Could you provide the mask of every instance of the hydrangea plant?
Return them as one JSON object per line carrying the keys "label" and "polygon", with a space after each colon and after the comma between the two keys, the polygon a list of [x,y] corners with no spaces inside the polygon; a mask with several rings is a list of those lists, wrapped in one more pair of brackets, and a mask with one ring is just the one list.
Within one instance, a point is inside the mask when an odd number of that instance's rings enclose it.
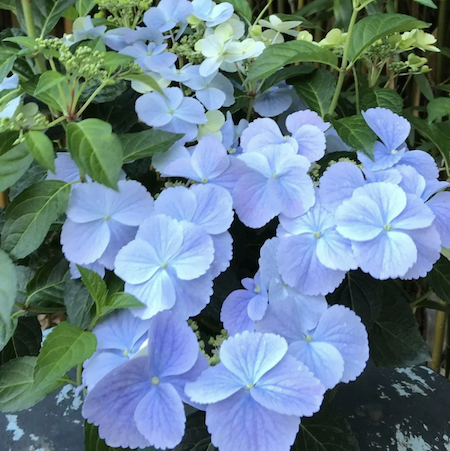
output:
{"label": "hydrangea plant", "polygon": [[[418,330],[411,308],[441,306],[430,298],[433,291],[446,302],[450,299],[444,288],[450,269],[450,202],[447,140],[449,103],[436,99],[429,104],[427,121],[404,105],[397,86],[428,73],[427,54],[440,51],[425,22],[399,13],[372,14],[372,1],[353,0],[346,23],[339,23],[318,40],[308,29],[314,25],[293,8],[292,14],[272,14],[271,0],[254,9],[244,0],[99,0],[92,2],[69,0],[22,0],[11,6],[21,27],[0,32],[0,189],[4,203],[0,218],[0,411],[14,412],[29,408],[63,385],[72,383],[83,395],[87,450],[104,448],[247,451],[309,451],[330,438],[304,431],[321,422],[320,412],[329,409],[329,392],[360,377],[370,359],[379,366],[419,364],[428,360],[427,347]],[[319,431],[334,424],[335,446],[350,451],[359,449],[344,419],[335,414]],[[57,314],[63,321],[42,338],[37,314]],[[74,18],[73,32],[58,38],[50,33],[62,16]]]}

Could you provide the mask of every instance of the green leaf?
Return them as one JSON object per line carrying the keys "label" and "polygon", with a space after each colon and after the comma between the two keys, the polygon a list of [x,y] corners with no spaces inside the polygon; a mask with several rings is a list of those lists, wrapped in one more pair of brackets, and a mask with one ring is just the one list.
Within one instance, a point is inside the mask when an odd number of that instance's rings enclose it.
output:
{"label": "green leaf", "polygon": [[315,44],[309,42],[296,40],[268,46],[259,57],[255,60],[250,69],[245,83],[260,80],[267,78],[276,72],[280,67],[299,62],[315,62],[325,64],[337,69],[338,67],[338,60],[336,55],[330,51],[322,48]]}
{"label": "green leaf", "polygon": [[88,15],[92,10],[95,6],[96,4],[95,0],[77,0],[75,6],[79,16],[84,17]]}
{"label": "green leaf", "polygon": [[432,88],[428,79],[425,75],[426,74],[419,74],[414,76],[414,79],[418,86],[420,91],[425,97],[428,101],[430,101],[434,99],[434,94]]}
{"label": "green leaf", "polygon": [[142,132],[118,135],[120,141],[124,152],[124,162],[130,162],[152,156],[166,151],[177,141],[183,136],[183,135],[152,129],[142,131]]}
{"label": "green leaf", "polygon": [[16,56],[12,56],[5,61],[0,65],[0,84],[4,79],[11,71],[13,67],[14,63],[16,59]]}
{"label": "green leaf", "polygon": [[445,256],[441,256],[440,260],[434,265],[432,270],[427,276],[427,280],[430,286],[438,297],[450,305],[450,262]]}
{"label": "green leaf", "polygon": [[446,116],[450,115],[450,98],[439,97],[431,100],[427,105],[428,117],[428,122],[431,123],[437,120],[439,120]]}
{"label": "green leaf", "polygon": [[14,334],[3,350],[0,355],[0,361],[2,365],[9,361],[18,357],[29,356],[37,356],[41,347],[42,337],[42,333],[40,324],[36,316],[32,316],[28,317],[20,317]]}
{"label": "green leaf", "polygon": [[323,118],[328,113],[336,86],[335,79],[332,73],[324,69],[317,69],[311,74],[303,77],[298,81],[296,80],[293,84],[294,87],[299,96],[304,100],[311,109],[315,111]]}
{"label": "green leaf", "polygon": [[381,311],[382,305],[383,288],[379,281],[376,280],[361,271],[349,271],[345,280],[333,293],[327,296],[328,303],[332,305],[337,304],[344,305],[352,309],[361,319],[363,323],[367,328],[371,328]]}
{"label": "green leaf", "polygon": [[24,47],[30,49],[34,49],[36,45],[36,39],[31,37],[25,36],[12,36],[14,37],[9,37],[4,39],[3,41],[6,42],[12,42],[18,44],[19,44]]}
{"label": "green leaf", "polygon": [[26,143],[22,142],[0,156],[0,192],[5,190],[10,187],[20,179],[30,166],[33,160],[33,158],[29,151]]}
{"label": "green leaf", "polygon": [[349,58],[352,62],[356,61],[361,54],[372,44],[378,40],[393,34],[417,29],[427,28],[430,25],[425,22],[418,20],[411,16],[400,14],[374,14],[366,17],[357,22],[354,28],[350,43],[349,54]]}
{"label": "green leaf", "polygon": [[311,418],[302,418],[300,429],[295,442],[290,451],[360,451],[358,443],[347,420],[343,417],[341,413],[329,406],[323,408]]}
{"label": "green leaf", "polygon": [[64,384],[56,380],[46,386],[35,386],[33,376],[37,358],[33,356],[27,356],[11,360],[0,367],[0,411],[5,412],[14,412],[30,408],[31,407],[62,385]]}
{"label": "green leaf", "polygon": [[[116,99],[126,91],[129,87],[129,83],[124,80],[120,80],[114,84],[105,86],[104,86],[100,92],[93,98],[92,103],[95,104],[110,102]],[[80,102],[86,102],[94,92],[98,87],[99,89],[101,83],[97,80],[89,82],[84,89],[80,97]]]}
{"label": "green leaf", "polygon": [[315,68],[313,65],[303,64],[297,66],[292,66],[279,70],[265,80],[262,87],[260,91],[262,93],[266,91],[271,87],[283,81],[290,79],[294,79],[293,82],[295,82],[295,78],[304,75],[314,72]]}
{"label": "green leaf", "polygon": [[220,3],[225,2],[232,4],[234,8],[234,11],[244,17],[248,23],[252,23],[252,11],[250,6],[247,0],[219,0]]}
{"label": "green leaf", "polygon": [[48,174],[48,171],[35,161],[34,161],[25,173],[14,185],[10,187],[9,192],[9,197],[10,201],[14,200],[21,192],[30,186],[38,182],[45,180]]}
{"label": "green leaf", "polygon": [[70,279],[70,274],[68,262],[62,256],[55,256],[42,266],[36,270],[35,274],[27,285],[27,298],[30,305],[42,307],[55,307],[64,305],[64,291],[66,282]]}
{"label": "green leaf", "polygon": [[377,366],[399,367],[410,366],[421,364],[429,360],[429,354],[427,346],[422,336],[419,331],[416,319],[408,303],[398,290],[393,290],[391,284],[389,289],[385,289],[382,299],[382,308],[379,316],[375,321],[374,325],[369,331],[370,354],[372,359]]}
{"label": "green leaf", "polygon": [[97,312],[101,312],[102,309],[106,302],[108,291],[107,286],[101,276],[94,271],[91,270],[78,265],[77,266],[80,273],[82,281],[89,291],[97,307]]}
{"label": "green leaf", "polygon": [[379,89],[371,90],[365,94],[363,96],[361,100],[361,109],[364,110],[371,108],[380,107],[389,109],[398,114],[402,113],[403,107],[403,100],[401,96],[396,92],[390,89],[383,88]]}
{"label": "green leaf", "polygon": [[55,110],[66,113],[68,101],[70,97],[69,88],[67,83],[62,83],[58,86],[62,89],[63,96],[62,97],[57,85],[54,85],[43,91],[36,94],[36,90],[41,77],[45,76],[46,72],[41,76],[37,75],[27,80],[22,80],[21,85],[25,92],[39,100]]}
{"label": "green leaf", "polygon": [[78,280],[71,279],[66,282],[64,297],[64,302],[66,307],[68,319],[70,323],[74,324],[83,329],[87,328],[91,321],[91,311],[94,304],[94,301],[87,288]]}
{"label": "green leaf", "polygon": [[414,0],[417,2],[428,7],[435,9],[437,9],[437,7],[435,3],[431,0]]}
{"label": "green leaf", "polygon": [[5,252],[0,251],[0,350],[4,347],[10,338],[14,330],[15,325],[10,318],[17,292],[17,277],[15,268],[11,260]]}
{"label": "green leaf", "polygon": [[278,13],[278,12],[274,14],[284,22],[287,21],[301,21],[301,27],[302,29],[307,28],[322,29],[320,26],[310,21],[309,21],[302,16],[297,13],[293,14]]}
{"label": "green leaf", "polygon": [[16,9],[16,1],[14,0],[0,0],[0,9],[7,10],[9,10],[15,13]]}
{"label": "green leaf", "polygon": [[44,240],[50,227],[66,209],[70,192],[70,184],[61,181],[50,180],[37,183],[24,190],[8,207],[6,213],[6,220],[2,235],[2,247],[6,251],[15,259],[20,259],[25,257],[38,248]]}
{"label": "green leaf", "polygon": [[92,356],[96,349],[96,336],[90,332],[86,332],[74,325],[67,322],[62,322],[49,334],[44,342],[34,370],[34,381],[37,386],[46,386],[64,375],[73,367],[82,363]]}
{"label": "green leaf", "polygon": [[107,299],[105,303],[101,309],[101,316],[104,316],[117,309],[140,308],[145,307],[145,305],[139,301],[133,296],[127,293],[123,292],[119,292],[114,294]]}
{"label": "green leaf", "polygon": [[40,131],[30,131],[25,134],[25,140],[28,146],[28,150],[34,158],[39,163],[45,168],[55,173],[55,160],[54,149],[52,141],[48,138],[46,134]]}
{"label": "green leaf", "polygon": [[110,52],[106,52],[103,66],[111,72],[117,69],[118,67],[134,63],[135,59],[127,55],[125,55],[112,51],[108,51]]}
{"label": "green leaf", "polygon": [[62,83],[62,81],[66,80],[66,76],[65,76],[60,73],[56,71],[47,71],[41,75],[38,82],[35,90],[33,95],[37,96],[42,93],[48,91],[52,88]]}
{"label": "green leaf", "polygon": [[117,189],[117,184],[119,179],[119,175],[123,162],[123,156],[122,147],[119,139],[112,132],[112,128],[109,123],[96,119],[86,119],[80,122],[68,124],[67,131],[68,147],[72,157],[79,168],[85,173],[89,174],[93,180],[113,189]]}
{"label": "green leaf", "polygon": [[17,131],[6,131],[2,133],[0,133],[0,156],[2,155],[11,149],[19,136],[19,132]]}
{"label": "green leaf", "polygon": [[164,94],[161,88],[154,78],[147,74],[126,74],[122,77],[127,80],[134,80],[143,83],[147,85],[156,91],[164,95]]}
{"label": "green leaf", "polygon": [[335,22],[333,26],[335,28],[340,28],[346,30],[348,29],[349,24],[353,11],[353,0],[333,0],[333,9],[335,18]]}
{"label": "green leaf", "polygon": [[371,157],[373,156],[373,150],[377,137],[367,124],[362,115],[357,115],[337,120],[332,120],[332,123],[336,131],[342,140],[355,151],[360,151]]}

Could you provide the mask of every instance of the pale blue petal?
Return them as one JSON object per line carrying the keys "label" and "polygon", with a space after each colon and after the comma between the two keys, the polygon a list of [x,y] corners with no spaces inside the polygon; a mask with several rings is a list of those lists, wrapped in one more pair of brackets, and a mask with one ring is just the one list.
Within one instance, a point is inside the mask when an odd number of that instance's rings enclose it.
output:
{"label": "pale blue petal", "polygon": [[317,241],[317,246],[316,250],[319,261],[328,268],[335,270],[348,271],[348,270],[357,268],[353,254],[350,241],[338,233],[335,229],[331,229],[324,232]]}
{"label": "pale blue petal", "polygon": [[264,288],[265,287],[260,287],[260,293],[255,296],[255,292],[252,293],[252,297],[248,305],[247,312],[248,310],[248,315],[253,321],[257,321],[261,320],[264,316],[266,312],[268,304],[268,298],[267,293]]}
{"label": "pale blue petal", "polygon": [[433,223],[438,231],[442,242],[442,246],[446,248],[450,248],[450,192],[443,192],[437,194],[430,199],[426,205],[432,210],[435,215],[435,219]]}
{"label": "pale blue petal", "polygon": [[255,152],[247,152],[238,156],[237,158],[245,163],[247,167],[263,175],[267,178],[272,177],[273,170],[270,166],[269,162],[265,155]]}
{"label": "pale blue petal", "polygon": [[207,119],[204,108],[198,100],[191,98],[187,97],[183,99],[182,104],[176,109],[174,113],[174,117],[186,122],[193,124],[207,124]]}
{"label": "pale blue petal", "polygon": [[111,352],[99,352],[101,353],[96,353],[84,363],[82,377],[83,375],[83,383],[87,388],[90,391],[96,386],[98,382],[104,378],[110,372],[122,364],[128,361],[128,358],[123,355],[119,355]]}
{"label": "pale blue petal", "polygon": [[391,223],[393,229],[402,229],[411,230],[425,228],[429,226],[433,223],[435,216],[431,209],[425,204],[423,200],[418,197],[411,194],[407,194],[407,204],[405,208]]}
{"label": "pale blue petal", "polygon": [[311,162],[317,161],[325,155],[326,141],[324,132],[314,125],[304,125],[298,129],[292,136],[298,142],[298,153],[306,157]]}
{"label": "pale blue petal", "polygon": [[157,127],[165,126],[171,122],[173,118],[172,114],[168,113],[171,107],[167,100],[163,96],[156,92],[152,92],[143,95],[137,99],[135,107],[137,115],[141,121],[150,126]]}
{"label": "pale blue petal", "polygon": [[419,150],[415,150],[413,151],[409,151],[404,153],[399,163],[413,167],[415,170],[427,180],[431,180],[439,178],[439,171],[435,159],[429,154],[423,151]]}
{"label": "pale blue petal", "polygon": [[219,73],[211,80],[210,85],[212,87],[218,89],[225,94],[225,100],[223,104],[224,107],[228,107],[234,104],[235,101],[234,96],[234,87],[231,81],[227,77],[220,73]]}
{"label": "pale blue petal", "polygon": [[364,168],[373,171],[378,171],[390,168],[396,164],[400,161],[405,151],[405,148],[398,150],[392,150],[387,147],[382,143],[377,141],[374,145],[373,160],[361,152],[357,153],[359,161],[363,164]]}
{"label": "pale blue petal", "polygon": [[398,170],[393,168],[377,171],[372,171],[364,168],[364,174],[366,181],[370,183],[383,182],[387,182],[392,183],[397,185],[402,181],[402,176]]}
{"label": "pale blue petal", "polygon": [[182,134],[185,136],[176,142],[182,144],[187,142],[194,141],[198,133],[198,128],[196,124],[190,123],[186,121],[175,116],[173,116],[171,122],[163,126],[159,127],[154,127],[160,130],[167,131],[173,133]]}
{"label": "pale blue petal", "polygon": [[83,183],[73,188],[69,200],[68,207],[66,213],[68,218],[78,223],[86,223],[102,219],[106,216],[112,214],[113,199],[115,191],[97,183]]}
{"label": "pale blue petal", "polygon": [[161,172],[162,177],[185,177],[183,178],[199,181],[202,179],[193,167],[192,165],[191,156],[177,159],[171,161],[165,166]]}
{"label": "pale blue petal", "polygon": [[198,176],[197,180],[207,179],[206,181],[220,176],[230,165],[230,158],[222,144],[216,137],[208,135],[202,138],[196,147],[192,155],[192,165]]}
{"label": "pale blue petal", "polygon": [[422,195],[422,199],[426,201],[434,194],[438,193],[440,191],[450,187],[450,183],[442,181],[436,180],[427,180],[425,189]]}
{"label": "pale blue petal", "polygon": [[420,175],[415,169],[410,166],[404,165],[397,165],[395,170],[401,174],[402,178],[398,185],[401,188],[407,193],[415,195],[421,197],[424,191],[426,186],[426,182],[423,176]]}
{"label": "pale blue petal", "polygon": [[174,161],[178,160],[182,158],[186,159],[186,158],[190,160],[191,155],[187,149],[183,145],[179,144],[174,144],[168,151],[152,156],[152,165],[158,172],[162,173],[168,165]]}
{"label": "pale blue petal", "polygon": [[251,141],[256,137],[261,134],[265,134],[269,135],[266,139],[271,143],[283,142],[284,138],[277,124],[274,120],[266,118],[259,118],[250,123],[248,127],[242,132],[240,143],[244,151],[250,151],[249,146]]}
{"label": "pale blue petal", "polygon": [[276,89],[277,90],[270,91],[270,90],[264,93],[255,99],[254,103],[253,108],[260,116],[267,117],[272,117],[277,116],[287,110],[291,106],[292,102],[292,97],[290,93],[286,90]]}
{"label": "pale blue petal", "polygon": [[233,239],[229,232],[225,232],[218,235],[211,235],[214,247],[214,260],[210,268],[211,277],[215,278],[221,273],[225,271],[230,265],[231,260],[233,255]]}
{"label": "pale blue petal", "polygon": [[176,187],[170,187],[162,191],[155,202],[155,214],[163,214],[180,221],[185,220],[191,222],[195,222],[193,220],[197,207],[197,201],[194,192],[183,186]]}
{"label": "pale blue petal", "polygon": [[330,123],[324,122],[322,118],[315,112],[310,110],[304,110],[302,111],[298,111],[287,116],[286,121],[286,127],[289,132],[293,134],[298,130],[305,125],[311,125],[316,127],[324,133],[330,127]]}
{"label": "pale blue petal", "polygon": [[320,409],[323,399],[325,389],[318,379],[316,379],[307,367],[290,355],[286,355],[279,364],[264,375],[250,392],[253,398],[260,404],[268,409],[276,412],[280,414],[300,416],[311,416]]}
{"label": "pale blue petal", "polygon": [[216,88],[212,87],[206,87],[206,88],[196,91],[196,98],[204,105],[207,110],[217,110],[222,107],[226,99],[226,95],[220,90]]}
{"label": "pale blue petal", "polygon": [[239,289],[241,290],[236,290],[229,294],[223,303],[220,317],[225,329],[227,329],[230,336],[246,331],[254,332],[255,325],[254,321],[251,320],[248,314],[248,305],[253,294],[248,291]]}
{"label": "pale blue petal", "polygon": [[45,180],[60,180],[69,183],[80,180],[80,176],[78,168],[68,152],[56,152],[55,165],[56,173],[49,172]]}
{"label": "pale blue petal", "polygon": [[256,402],[248,392],[242,390],[226,400],[207,406],[206,423],[212,439],[212,443],[222,451],[288,451],[294,442],[299,428],[300,421],[299,416],[283,415],[267,409]]}

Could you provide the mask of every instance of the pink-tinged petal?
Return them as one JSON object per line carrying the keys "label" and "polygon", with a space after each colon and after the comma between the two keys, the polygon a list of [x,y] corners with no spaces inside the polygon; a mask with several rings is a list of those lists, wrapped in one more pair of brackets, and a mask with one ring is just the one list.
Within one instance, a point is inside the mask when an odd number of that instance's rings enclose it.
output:
{"label": "pink-tinged petal", "polygon": [[180,375],[190,370],[194,365],[198,357],[199,347],[196,336],[192,329],[188,326],[187,322],[180,319],[170,311],[159,312],[151,321],[148,334],[149,345],[148,354],[151,375],[161,379],[170,376]]}
{"label": "pink-tinged petal", "polygon": [[128,361],[128,358],[123,355],[119,355],[109,352],[94,353],[94,355],[84,363],[83,370],[83,383],[87,388],[90,391],[96,386],[98,382],[104,378],[110,372],[124,363]]}
{"label": "pink-tinged petal", "polygon": [[134,420],[134,413],[139,403],[148,392],[151,386],[146,357],[140,357],[129,361],[115,369],[105,378],[100,381],[88,395],[83,405],[82,413],[84,418],[89,422],[99,426],[99,436],[106,441],[107,445],[115,447],[135,448],[139,447],[143,448],[151,445],[148,441],[139,431]]}
{"label": "pink-tinged petal", "polygon": [[296,131],[292,137],[298,142],[298,153],[307,158],[311,162],[317,161],[323,157],[325,153],[326,144],[326,140],[324,132],[314,125],[304,125]]}
{"label": "pink-tinged petal", "polygon": [[248,305],[252,295],[248,290],[235,290],[227,296],[223,303],[220,317],[225,329],[227,329],[230,336],[246,331],[254,332],[255,326],[255,322],[248,316]]}
{"label": "pink-tinged petal", "polygon": [[305,365],[290,355],[286,355],[279,364],[264,375],[250,392],[253,398],[260,404],[266,408],[281,414],[300,416],[311,416],[320,409],[323,399],[325,388],[313,375]]}
{"label": "pink-tinged petal", "polygon": [[221,142],[215,136],[208,135],[201,139],[193,152],[191,162],[194,169],[198,175],[198,180],[206,179],[206,181],[219,176],[228,168],[230,161],[226,151]]}
{"label": "pink-tinged petal", "polygon": [[183,437],[185,429],[186,418],[183,404],[176,390],[170,384],[162,383],[153,387],[138,404],[134,416],[136,426],[140,433],[148,440],[151,445],[160,449],[173,448],[179,444]]}
{"label": "pink-tinged petal", "polygon": [[369,348],[367,332],[359,317],[350,309],[341,305],[334,305],[327,310],[321,318],[317,327],[313,334],[313,342],[324,342],[333,345],[339,352],[342,356],[344,361],[344,372],[341,381],[347,383],[356,379],[363,371],[369,358]]}
{"label": "pink-tinged petal", "polygon": [[249,392],[241,391],[223,401],[208,406],[206,413],[206,424],[211,435],[212,443],[222,451],[288,451],[294,442],[299,428],[300,421],[299,416],[283,415],[267,409],[254,400]]}
{"label": "pink-tinged petal", "polygon": [[410,236],[402,232],[391,231],[384,232],[374,239],[366,242],[353,242],[352,246],[357,263],[363,271],[369,273],[372,277],[383,280],[391,278],[395,278],[404,276],[417,260],[417,249],[413,241]]}
{"label": "pink-tinged petal", "polygon": [[107,221],[102,219],[90,222],[82,223],[76,223],[67,218],[62,228],[61,239],[62,248],[67,260],[82,265],[92,263],[102,256],[108,245],[110,240],[110,233]]}
{"label": "pink-tinged petal", "polygon": [[222,345],[220,351],[220,358],[225,367],[236,375],[241,380],[247,383],[256,384],[263,375],[277,364],[283,358],[287,351],[288,346],[284,338],[271,334],[266,334],[243,332],[227,339]]}
{"label": "pink-tinged petal", "polygon": [[209,270],[212,278],[216,278],[220,274],[226,270],[230,265],[231,260],[233,256],[233,239],[229,232],[225,232],[218,235],[210,235],[214,246],[214,260]]}
{"label": "pink-tinged petal", "polygon": [[204,371],[195,382],[189,383],[186,385],[185,392],[193,402],[204,404],[209,404],[218,402],[230,397],[241,389],[246,388],[246,384],[240,379],[227,369],[222,363],[219,364]]}
{"label": "pink-tinged petal", "polygon": [[434,225],[439,233],[442,241],[442,246],[446,248],[450,248],[450,192],[443,192],[437,194],[428,201],[426,205],[432,210],[435,215]]}
{"label": "pink-tinged petal", "polygon": [[180,221],[185,220],[191,223],[197,208],[197,202],[196,197],[192,191],[187,188],[182,186],[172,187],[163,190],[160,194],[155,202],[155,214],[163,214]]}
{"label": "pink-tinged petal", "polygon": [[343,358],[337,349],[330,344],[322,342],[308,342],[304,339],[292,343],[289,347],[288,353],[306,365],[315,377],[319,379],[326,389],[332,389],[339,383],[344,373],[344,362]]}

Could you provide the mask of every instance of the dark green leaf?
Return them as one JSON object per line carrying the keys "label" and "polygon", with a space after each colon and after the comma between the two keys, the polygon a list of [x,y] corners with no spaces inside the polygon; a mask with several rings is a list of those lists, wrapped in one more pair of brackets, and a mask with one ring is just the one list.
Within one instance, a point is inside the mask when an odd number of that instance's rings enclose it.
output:
{"label": "dark green leaf", "polygon": [[48,385],[57,379],[65,375],[73,367],[82,363],[93,355],[96,348],[96,336],[90,332],[86,332],[74,325],[67,322],[62,322],[49,334],[44,342],[34,370],[34,379],[35,385],[39,387]]}
{"label": "dark green leaf", "polygon": [[401,96],[396,92],[390,89],[384,88],[372,90],[365,94],[361,100],[361,109],[364,110],[371,108],[380,107],[389,109],[398,114],[402,113],[403,107],[403,100]]}
{"label": "dark green leaf", "polygon": [[411,16],[400,14],[378,14],[367,16],[356,23],[351,38],[349,53],[349,59],[354,62],[369,46],[378,40],[392,34],[408,31],[415,29],[427,28],[429,26],[426,22],[420,21]]}
{"label": "dark green leaf", "polygon": [[342,29],[347,30],[353,11],[353,0],[333,0],[333,7],[335,19],[334,28],[338,28]]}
{"label": "dark green leaf", "polygon": [[446,116],[450,115],[450,98],[439,97],[431,100],[427,105],[428,117],[428,122],[430,123],[441,119]]}
{"label": "dark green leaf", "polygon": [[425,97],[428,101],[434,100],[434,96],[432,88],[428,79],[425,75],[426,74],[419,74],[414,77],[414,79],[418,86],[420,91]]}
{"label": "dark green leaf", "polygon": [[[279,70],[265,80],[262,87],[260,91],[262,93],[266,91],[271,87],[281,82],[289,79],[293,79],[296,77],[314,72],[315,69],[313,65],[303,64],[297,66],[292,66]],[[292,81],[295,82],[295,80]]]}
{"label": "dark green leaf", "polygon": [[19,265],[15,267],[16,271],[17,281],[17,293],[15,301],[24,304],[27,298],[27,285],[33,277],[35,273],[31,267]]}
{"label": "dark green leaf", "polygon": [[139,301],[133,296],[127,293],[123,292],[119,292],[114,294],[107,299],[105,303],[101,309],[101,315],[104,316],[117,309],[139,308],[145,307],[145,305]]}
{"label": "dark green leaf", "polygon": [[31,165],[33,158],[29,152],[27,144],[24,142],[23,142],[13,147],[8,151],[0,155],[0,192],[5,190],[10,187],[20,179]]}
{"label": "dark green leaf", "polygon": [[6,131],[0,134],[0,156],[2,155],[11,149],[19,136],[19,133],[16,131]]}
{"label": "dark green leaf", "polygon": [[210,436],[205,425],[205,416],[204,412],[198,411],[192,414],[187,416],[186,429],[185,434],[180,444],[175,447],[173,451],[193,451],[199,442],[200,444],[206,440],[210,441]]}
{"label": "dark green leaf", "polygon": [[0,3],[0,9],[7,10],[9,10],[15,13],[16,9],[16,1],[14,0],[1,0]]}
{"label": "dark green leaf", "polygon": [[142,131],[142,132],[118,135],[124,152],[124,162],[130,162],[158,154],[166,151],[178,140],[182,137],[182,135],[158,130],[151,129]]}
{"label": "dark green leaf", "polygon": [[9,37],[4,39],[3,41],[10,42],[12,42],[29,49],[34,49],[36,45],[36,39],[31,37],[25,36],[12,36],[14,37]]}
{"label": "dark green leaf", "polygon": [[441,256],[440,260],[436,263],[431,271],[427,276],[427,280],[430,286],[438,297],[450,305],[450,262],[445,256]]}
{"label": "dark green leaf", "polygon": [[10,338],[14,330],[15,322],[11,322],[10,317],[17,293],[17,277],[15,268],[11,260],[6,253],[0,250],[0,349],[2,349]]}
{"label": "dark green leaf", "polygon": [[[36,90],[41,76],[37,75],[29,79],[21,81],[21,85],[26,92],[55,110],[66,113],[68,101],[70,98],[69,88],[67,83],[61,83],[60,85],[54,85],[48,89],[36,94]],[[58,86],[62,89],[63,97],[58,89]]]}
{"label": "dark green leaf", "polygon": [[66,307],[68,319],[70,323],[74,324],[83,329],[87,328],[91,321],[91,311],[94,304],[94,301],[87,288],[78,280],[71,279],[66,282],[64,297],[64,302]]}
{"label": "dark green leaf", "polygon": [[111,188],[116,189],[119,178],[119,174],[123,163],[123,156],[122,147],[119,139],[112,132],[112,128],[109,123],[96,119],[87,119],[77,123],[70,123],[67,127],[67,132],[68,146],[72,157],[79,168],[85,173],[89,174],[94,180]]}
{"label": "dark green leaf", "polygon": [[10,73],[13,67],[14,63],[16,59],[16,56],[12,56],[2,63],[0,65],[0,84],[6,76]]}
{"label": "dark green leaf", "polygon": [[373,150],[377,137],[373,131],[369,128],[362,115],[358,115],[331,121],[338,134],[343,141],[355,151],[360,151],[371,157],[373,156]]}
{"label": "dark green leaf", "polygon": [[401,293],[391,289],[385,289],[382,301],[383,302],[381,311],[373,326],[369,331],[370,354],[372,359],[377,366],[399,367],[410,366],[421,364],[429,360],[429,354],[427,346],[419,331],[417,322],[413,313],[408,303],[403,297]]}
{"label": "dark green leaf", "polygon": [[36,316],[31,316],[29,317],[20,317],[15,331],[10,340],[3,350],[0,355],[0,361],[2,365],[9,361],[18,357],[29,356],[37,356],[41,347],[42,335],[40,324]]}
{"label": "dark green leaf", "polygon": [[414,0],[428,7],[435,9],[437,9],[437,7],[435,3],[431,0]]}
{"label": "dark green leaf", "polygon": [[5,412],[14,412],[30,408],[35,404],[40,401],[63,384],[63,383],[56,380],[45,386],[44,385],[36,386],[33,376],[37,358],[33,356],[27,356],[11,360],[0,367],[0,411]]}
{"label": "dark green leaf", "polygon": [[44,240],[51,225],[66,209],[70,192],[70,185],[64,182],[47,180],[36,184],[24,190],[8,207],[6,213],[6,220],[2,235],[2,246],[13,258],[18,259],[24,258],[39,247]]}
{"label": "dark green leaf", "polygon": [[102,309],[105,305],[107,297],[108,292],[106,284],[103,280],[101,276],[94,271],[91,270],[78,265],[76,265],[81,275],[82,280],[84,284],[87,288],[93,299],[97,307],[97,312],[101,312]]}
{"label": "dark green leaf", "polygon": [[35,90],[34,95],[38,98],[39,94],[49,91],[52,88],[61,84],[66,80],[66,76],[65,76],[58,72],[54,71],[47,71],[41,75],[38,82]]}
{"label": "dark green leaf", "polygon": [[306,41],[291,41],[272,45],[266,48],[263,52],[255,61],[252,65],[247,76],[246,83],[259,80],[264,80],[276,72],[280,67],[299,62],[315,62],[325,64],[337,69],[338,61],[337,56],[329,50],[324,49],[317,45]]}
{"label": "dark green leaf", "polygon": [[356,439],[347,420],[339,412],[328,406],[323,408],[311,418],[302,418],[300,429],[295,442],[290,451],[359,451],[360,449]]}
{"label": "dark green leaf", "polygon": [[25,139],[28,146],[29,151],[36,161],[40,164],[45,168],[55,173],[55,157],[53,143],[44,133],[40,131],[30,131],[25,134]]}
{"label": "dark green leaf", "polygon": [[[129,83],[124,80],[120,80],[112,85],[107,85],[96,95],[92,101],[93,104],[105,103],[113,101],[125,92],[128,88]],[[80,99],[81,102],[86,102],[93,93],[100,85],[100,82],[96,81],[92,83],[89,83],[85,89],[84,89]]]}
{"label": "dark green leaf", "polygon": [[14,185],[10,187],[9,192],[9,197],[10,201],[14,200],[20,193],[30,186],[34,184],[39,182],[44,181],[48,173],[48,171],[39,164],[34,161],[25,173]]}
{"label": "dark green leaf", "polygon": [[233,5],[235,12],[236,12],[245,18],[248,23],[252,23],[252,11],[250,6],[247,0],[219,0],[220,3],[225,2],[230,3]]}
{"label": "dark green leaf", "polygon": [[333,74],[324,69],[317,69],[312,74],[304,76],[298,81],[296,80],[293,84],[294,87],[299,96],[307,103],[310,108],[320,114],[322,118],[328,113],[336,86]]}

